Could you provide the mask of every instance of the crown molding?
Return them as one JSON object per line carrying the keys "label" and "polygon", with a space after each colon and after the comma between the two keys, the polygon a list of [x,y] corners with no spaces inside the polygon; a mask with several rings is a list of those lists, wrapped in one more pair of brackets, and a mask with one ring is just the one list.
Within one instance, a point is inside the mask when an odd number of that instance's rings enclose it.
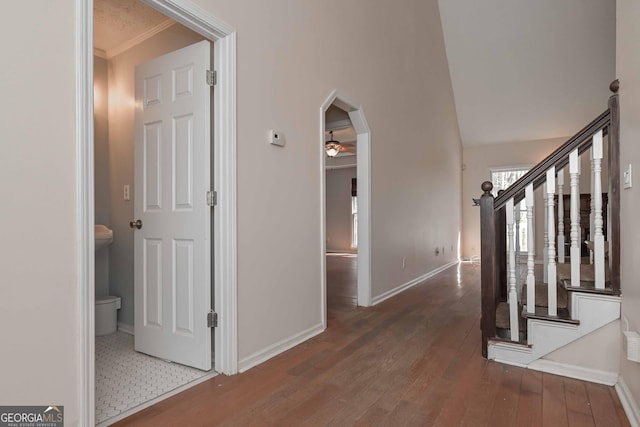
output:
{"label": "crown molding", "polygon": [[170,18],[166,20],[135,37],[122,43],[118,45],[113,48],[106,50],[105,55],[106,59],[110,59],[126,51],[150,38],[177,23],[174,20]]}
{"label": "crown molding", "polygon": [[105,50],[94,47],[93,50],[93,55],[106,60],[107,58],[107,54]]}

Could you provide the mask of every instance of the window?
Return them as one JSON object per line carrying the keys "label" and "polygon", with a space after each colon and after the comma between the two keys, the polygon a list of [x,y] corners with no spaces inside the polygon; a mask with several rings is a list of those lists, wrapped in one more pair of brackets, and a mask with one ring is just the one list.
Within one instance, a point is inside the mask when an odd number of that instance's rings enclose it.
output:
{"label": "window", "polygon": [[[491,170],[491,181],[493,184],[493,188],[492,192],[495,197],[499,191],[507,188],[529,171],[529,168],[507,168],[503,169],[497,169]],[[527,220],[526,205],[523,199],[520,204],[519,217],[518,244],[519,246],[518,251],[522,253],[526,253],[528,249],[527,234]]]}

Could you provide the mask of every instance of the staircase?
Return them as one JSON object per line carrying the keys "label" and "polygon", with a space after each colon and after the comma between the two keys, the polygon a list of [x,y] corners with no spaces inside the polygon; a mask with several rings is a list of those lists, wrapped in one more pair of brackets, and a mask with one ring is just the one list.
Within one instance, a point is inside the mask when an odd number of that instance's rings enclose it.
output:
{"label": "staircase", "polygon": [[[480,200],[481,222],[482,349],[484,357],[513,365],[529,366],[544,356],[620,318],[620,310],[619,133],[618,80],[609,85],[612,92],[607,109],[573,137],[495,198],[491,193],[493,186],[491,182],[482,183],[483,194]],[[537,208],[544,210],[544,227],[538,227],[544,235],[542,249],[535,248],[534,213]],[[527,233],[527,254],[519,254],[517,240],[521,233]],[[522,204],[526,206],[527,230],[519,230],[519,214]],[[607,188],[603,191],[603,158],[608,168]],[[580,180],[590,184],[590,194],[580,194]],[[588,156],[589,171],[581,170],[582,156]],[[564,191],[565,177],[569,183],[570,197],[565,201]],[[535,265],[535,252],[542,255],[543,265]],[[569,216],[565,218],[565,203],[569,204]],[[543,202],[536,207],[536,193]]]}

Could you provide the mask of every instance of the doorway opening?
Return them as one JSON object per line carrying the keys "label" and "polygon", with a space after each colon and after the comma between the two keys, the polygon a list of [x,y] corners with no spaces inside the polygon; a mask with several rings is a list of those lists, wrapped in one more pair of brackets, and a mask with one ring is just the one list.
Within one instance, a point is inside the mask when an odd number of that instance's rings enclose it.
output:
{"label": "doorway opening", "polygon": [[[216,371],[227,374],[237,374],[236,236],[236,193],[235,44],[235,34],[232,28],[185,0],[142,0],[146,4],[163,15],[163,24],[171,20],[176,21],[157,31],[181,28],[181,36],[167,38],[162,45],[184,36],[185,30],[213,43],[213,67],[217,74],[217,84],[211,100],[212,120],[211,148],[212,190],[217,193],[217,207],[210,224],[216,238],[212,242],[211,274],[213,287],[213,310],[217,313],[218,327],[211,330],[211,338],[216,348],[214,366]],[[104,100],[95,88],[94,75],[94,0],[81,0],[77,1],[76,36],[78,49],[77,74],[77,141],[78,157],[77,166],[78,178],[77,199],[78,235],[80,247],[78,255],[78,275],[84,285],[81,289],[80,307],[82,330],[80,345],[82,350],[80,424],[91,425],[96,421],[95,405],[96,375],[96,292],[111,293],[108,280],[105,291],[104,282],[96,283],[96,233],[94,229],[94,219],[122,226],[122,218],[98,217],[96,210],[96,192],[100,190],[96,174],[105,170],[93,163],[101,153],[95,145],[94,122],[94,105]],[[134,197],[132,183],[117,183],[110,193],[118,194],[120,200]],[[117,102],[134,103],[134,97],[123,96]],[[132,323],[120,318],[122,329],[127,330]],[[133,163],[131,156],[121,156],[120,161]],[[131,1],[114,3],[126,3],[126,8],[133,7]],[[159,397],[153,403],[169,396],[170,392]],[[142,41],[136,40],[122,52]],[[126,227],[133,218],[127,214]],[[202,320],[207,323],[207,313],[203,313]],[[122,305],[133,303],[123,300]]]}
{"label": "doorway opening", "polygon": [[370,133],[362,107],[337,92],[333,92],[321,106],[321,127],[322,213],[322,266],[323,276],[322,301],[323,323],[327,325],[327,304],[336,304],[339,308],[357,306],[371,306],[370,225]]}

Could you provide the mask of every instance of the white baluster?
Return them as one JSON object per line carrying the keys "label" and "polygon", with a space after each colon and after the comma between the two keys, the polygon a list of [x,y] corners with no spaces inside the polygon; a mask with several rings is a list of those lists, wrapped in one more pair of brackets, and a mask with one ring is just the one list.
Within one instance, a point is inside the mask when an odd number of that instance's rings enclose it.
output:
{"label": "white baluster", "polygon": [[[607,244],[606,248],[606,253],[611,254],[612,252],[612,239],[609,238],[609,234],[612,230],[612,226],[611,221],[612,221],[611,208],[611,203],[607,203],[607,234],[605,237],[605,243]],[[611,272],[613,258],[609,255],[607,266]],[[611,188],[609,188],[607,194],[612,194]],[[608,186],[611,187],[611,184]]]}
{"label": "white baluster", "polygon": [[570,215],[571,227],[570,236],[571,246],[570,250],[571,264],[571,286],[580,287],[580,281],[581,248],[580,235],[580,218],[579,214],[580,198],[579,188],[580,162],[578,148],[570,154],[570,187],[571,191],[570,208]]}
{"label": "white baluster", "polygon": [[534,259],[535,255],[535,238],[533,230],[534,220],[534,193],[533,184],[529,184],[525,190],[525,196],[527,215],[527,286],[527,313],[535,313],[535,280],[534,269],[535,263]]}
{"label": "white baluster", "polygon": [[555,167],[552,167],[547,173],[546,177],[548,198],[547,203],[548,213],[547,211],[548,221],[548,278],[548,314],[551,316],[557,316],[557,297],[556,282],[557,278],[556,271],[555,227],[554,221],[555,221],[554,209],[555,205],[554,195],[555,191]]}
{"label": "white baluster", "polygon": [[594,236],[594,261],[595,287],[598,289],[604,289],[605,285],[604,258],[604,239],[603,232],[602,199],[601,166],[603,151],[603,134],[601,129],[593,138],[593,154],[594,160],[593,164],[594,186],[592,197],[594,200],[594,225],[595,229]]}
{"label": "white baluster", "polygon": [[564,222],[564,202],[563,198],[564,192],[564,168],[558,171],[557,179],[558,197],[558,238],[557,236],[558,244],[558,263],[563,264],[565,263],[565,245]]}
{"label": "white baluster", "polygon": [[520,261],[520,203],[514,206],[514,213],[515,231],[514,235],[515,241],[515,256],[516,280],[516,284],[518,299],[520,302],[521,294],[521,288]]}
{"label": "white baluster", "polygon": [[506,215],[508,247],[508,283],[509,291],[508,296],[509,300],[510,320],[510,333],[512,341],[519,341],[518,314],[518,306],[516,286],[515,265],[514,228],[514,203],[512,198],[506,204]]}
{"label": "white baluster", "polygon": [[543,282],[548,284],[548,245],[549,241],[548,236],[548,227],[549,229],[548,220],[548,216],[546,212],[548,203],[547,182],[543,186],[543,199],[544,223],[543,246]]}
{"label": "white baluster", "polygon": [[[590,150],[591,177],[590,188],[590,206],[589,223],[590,221],[589,230],[589,241],[594,242],[595,223],[595,210],[594,187],[595,180],[594,171],[594,166],[595,162],[594,155],[594,150],[593,146]],[[590,264],[593,264],[594,260],[593,254],[593,250],[591,248],[589,253],[590,259]]]}

